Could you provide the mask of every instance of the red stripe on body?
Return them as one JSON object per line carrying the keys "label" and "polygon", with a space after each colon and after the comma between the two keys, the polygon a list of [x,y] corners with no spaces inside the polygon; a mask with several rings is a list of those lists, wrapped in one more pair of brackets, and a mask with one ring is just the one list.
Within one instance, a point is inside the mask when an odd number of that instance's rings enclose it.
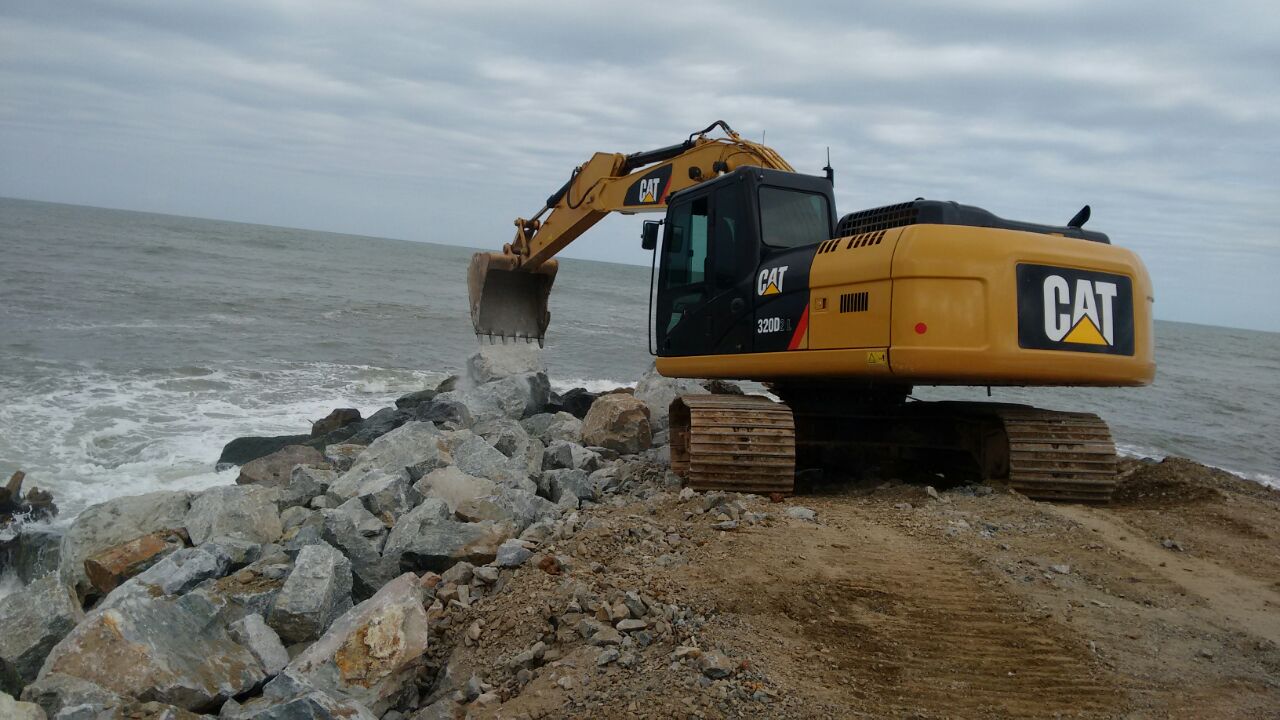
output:
{"label": "red stripe on body", "polygon": [[809,310],[809,306],[806,304],[801,317],[786,350],[793,350],[797,349],[807,330]]}

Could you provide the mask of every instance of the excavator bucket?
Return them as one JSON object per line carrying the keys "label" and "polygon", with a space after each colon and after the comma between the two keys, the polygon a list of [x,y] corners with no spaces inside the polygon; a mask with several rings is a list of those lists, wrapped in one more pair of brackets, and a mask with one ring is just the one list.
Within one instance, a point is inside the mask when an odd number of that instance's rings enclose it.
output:
{"label": "excavator bucket", "polygon": [[549,321],[548,299],[558,268],[556,259],[547,260],[534,270],[518,269],[518,257],[501,253],[475,253],[472,258],[468,273],[468,282],[471,318],[477,335],[505,341],[509,338],[531,341],[535,339],[542,346]]}

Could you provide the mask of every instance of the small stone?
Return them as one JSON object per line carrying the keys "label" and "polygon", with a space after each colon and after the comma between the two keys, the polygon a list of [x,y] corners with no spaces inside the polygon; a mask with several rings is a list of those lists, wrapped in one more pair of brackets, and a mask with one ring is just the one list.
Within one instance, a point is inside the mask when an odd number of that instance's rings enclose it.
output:
{"label": "small stone", "polygon": [[473,569],[473,578],[481,584],[490,585],[496,583],[499,578],[499,570],[491,566],[480,566]]}
{"label": "small stone", "polygon": [[739,522],[732,520],[725,520],[720,522],[714,523],[711,527],[716,530],[723,531],[735,531],[739,526]]}
{"label": "small stone", "polygon": [[904,511],[908,511],[913,509],[913,507],[910,503],[904,502],[896,503],[894,506],[895,509]]}
{"label": "small stone", "polygon": [[1179,552],[1184,552],[1185,550],[1184,546],[1179,542],[1170,538],[1166,538],[1161,541],[1161,545],[1166,549],[1173,550]]}
{"label": "small stone", "polygon": [[648,627],[648,623],[644,620],[640,619],[623,619],[618,622],[615,627],[621,632],[631,632],[644,629]]}
{"label": "small stone", "polygon": [[597,656],[596,661],[597,666],[604,666],[612,663],[618,659],[620,654],[618,650],[612,646],[604,650]]}
{"label": "small stone", "polygon": [[1210,650],[1206,649],[1202,649],[1199,653],[1200,657],[1207,659],[1214,659],[1214,653]]}
{"label": "small stone", "polygon": [[565,675],[556,680],[556,685],[565,690],[572,690],[575,685],[573,677],[569,675]]}
{"label": "small stone", "polygon": [[812,522],[816,521],[816,512],[809,508],[801,506],[794,506],[786,509],[785,513],[788,517],[793,519]]}
{"label": "small stone", "polygon": [[690,487],[684,487],[679,494],[679,499],[683,501],[691,499],[697,495],[697,491]]}
{"label": "small stone", "polygon": [[623,638],[617,630],[606,626],[602,626],[591,635],[588,641],[591,645],[600,646],[609,646],[621,644]]}
{"label": "small stone", "polygon": [[1066,575],[1071,573],[1071,569],[1070,565],[1064,564],[1056,564],[1049,567],[1054,572],[1059,574]]}
{"label": "small stone", "polygon": [[932,486],[926,486],[925,490],[927,495],[932,498],[936,500],[941,500],[940,496],[937,490]]}
{"label": "small stone", "polygon": [[526,547],[522,541],[513,538],[505,541],[498,547],[496,555],[495,564],[500,567],[517,567],[529,559],[533,553]]}
{"label": "small stone", "polygon": [[717,652],[710,652],[702,655],[699,660],[698,667],[705,676],[712,679],[719,679],[727,677],[732,673],[733,666],[729,659],[722,654]]}

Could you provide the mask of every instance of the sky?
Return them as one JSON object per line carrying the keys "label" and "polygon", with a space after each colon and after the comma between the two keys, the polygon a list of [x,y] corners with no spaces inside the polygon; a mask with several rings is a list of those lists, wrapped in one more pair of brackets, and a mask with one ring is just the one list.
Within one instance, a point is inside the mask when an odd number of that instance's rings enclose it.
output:
{"label": "sky", "polygon": [[[1029,0],[846,2],[379,2],[320,0],[227,0],[211,3],[0,0],[0,195],[498,249],[512,238],[514,217],[532,215],[578,164],[597,151],[631,152],[672,144],[718,119],[778,150],[797,170],[819,174],[830,148],[840,212],[925,197],[979,205],[1007,218],[1063,224],[1086,202],[1094,209],[1089,226],[1141,254],[1154,279],[1157,318],[1280,331],[1280,238],[1273,218],[1280,196],[1280,10],[1274,2],[1197,3]],[[640,218],[614,216],[567,248],[568,257],[648,264],[638,242]]]}

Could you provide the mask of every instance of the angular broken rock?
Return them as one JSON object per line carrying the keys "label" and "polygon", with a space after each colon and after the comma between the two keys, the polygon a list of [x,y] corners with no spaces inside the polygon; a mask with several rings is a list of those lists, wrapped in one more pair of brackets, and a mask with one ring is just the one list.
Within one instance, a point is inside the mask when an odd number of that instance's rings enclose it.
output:
{"label": "angular broken rock", "polygon": [[109,593],[123,582],[152,566],[169,554],[185,546],[182,530],[164,530],[143,535],[93,554],[84,561],[84,569],[91,585],[103,594]]}
{"label": "angular broken rock", "polygon": [[[379,517],[399,518],[413,508],[422,498],[414,488],[408,472],[404,470],[389,472],[374,470],[364,476],[355,489],[354,497],[358,498],[370,512]],[[349,498],[339,497],[339,502]]]}
{"label": "angular broken rock", "polygon": [[413,486],[422,497],[442,499],[452,511],[456,511],[463,502],[493,494],[498,486],[491,480],[470,475],[454,465],[434,470],[424,476]]}
{"label": "angular broken rock", "polygon": [[[54,672],[45,672],[22,692],[22,700],[36,704],[42,708],[48,717],[63,720],[79,720],[84,716],[70,713],[60,714],[64,709],[73,710],[77,713],[87,710],[100,713],[109,709],[118,707],[128,702],[117,694],[86,680]],[[86,713],[87,717],[97,719],[97,715]]]}
{"label": "angular broken rock", "polygon": [[329,492],[343,498],[354,497],[361,482],[366,475],[375,470],[390,473],[407,472],[411,481],[415,481],[431,470],[451,464],[452,460],[444,443],[442,434],[431,422],[408,422],[373,441],[363,452],[358,455],[350,468],[330,486]]}
{"label": "angular broken rock", "polygon": [[649,448],[651,444],[650,410],[643,401],[624,393],[613,393],[596,399],[583,422],[582,433],[582,444],[590,446],[599,446],[624,454],[635,454]]}
{"label": "angular broken rock", "polygon": [[42,675],[59,674],[79,678],[125,698],[155,700],[198,712],[215,711],[226,699],[245,693],[266,678],[258,660],[245,648],[233,641],[211,613],[208,603],[181,598],[131,598],[116,607],[92,612],[52,650],[42,669]]}
{"label": "angular broken rock", "polygon": [[199,545],[215,537],[223,536],[243,539],[258,543],[271,543],[281,539],[282,527],[276,502],[279,496],[278,490],[254,485],[239,485],[214,487],[195,495],[183,523],[193,545]]}
{"label": "angular broken rock", "polygon": [[524,542],[513,538],[505,541],[498,547],[494,561],[497,566],[506,568],[517,567],[525,562],[532,556],[532,552],[525,546]]}
{"label": "angular broken rock", "polygon": [[480,385],[507,377],[545,371],[546,367],[540,348],[533,344],[510,344],[482,346],[480,350],[467,359],[467,374],[473,383]]}
{"label": "angular broken rock", "polygon": [[545,413],[531,416],[521,421],[521,425],[530,435],[548,445],[556,441],[580,442],[582,435],[582,420],[566,412],[558,412],[554,414]]}
{"label": "angular broken rock", "polygon": [[161,596],[174,596],[184,594],[205,580],[224,576],[229,572],[231,565],[230,557],[213,543],[201,547],[180,549],[163,558],[160,562],[114,589],[99,605],[99,609],[114,607],[133,599],[144,599]]}
{"label": "angular broken rock", "polygon": [[423,607],[424,596],[417,575],[406,573],[388,583],[372,597],[356,606],[335,621],[324,635],[290,662],[283,674],[293,681],[341,697],[349,697],[380,716],[408,693],[417,692],[413,680],[423,664],[429,637],[428,617]]}
{"label": "angular broken rock", "polygon": [[662,430],[668,428],[668,416],[671,403],[678,396],[694,394],[711,394],[697,380],[689,379],[666,378],[658,373],[655,366],[651,366],[638,381],[634,393],[635,398],[646,404],[650,413],[650,423],[655,430]]}
{"label": "angular broken rock", "polygon": [[337,471],[328,467],[319,467],[308,465],[298,465],[293,468],[286,484],[280,488],[280,495],[278,503],[283,512],[285,508],[307,505],[315,497],[324,494],[328,488],[337,479]]}
{"label": "angular broken rock", "polygon": [[561,469],[580,469],[589,473],[599,468],[601,463],[601,458],[599,454],[574,442],[562,440],[557,440],[547,445],[543,454],[542,469],[546,470]]}
{"label": "angular broken rock", "polygon": [[457,562],[463,560],[476,564],[486,564],[494,559],[499,545],[511,536],[513,531],[510,526],[488,522],[460,522],[454,519],[447,505],[442,499],[430,498],[400,519],[392,529],[383,551],[383,560],[403,571],[424,571],[443,572]]}
{"label": "angular broken rock", "polygon": [[801,506],[793,506],[787,508],[785,512],[786,516],[793,519],[812,522],[816,521],[816,512],[809,508]]}
{"label": "angular broken rock", "polygon": [[220,720],[377,720],[377,716],[358,702],[345,698],[339,699],[327,693],[300,686],[289,686],[290,694],[278,696],[265,695],[240,705],[230,700],[219,713]]}
{"label": "angular broken rock", "polygon": [[274,601],[268,621],[285,642],[294,643],[312,640],[320,636],[333,620],[351,607],[352,575],[350,561],[329,544],[321,543],[304,546],[299,553],[293,569]]}
{"label": "angular broken rock", "polygon": [[360,411],[354,408],[340,408],[332,410],[329,415],[313,423],[311,433],[312,438],[320,437],[351,424],[363,420]]}
{"label": "angular broken rock", "polygon": [[392,568],[382,561],[381,553],[388,532],[383,522],[368,511],[358,498],[353,498],[334,509],[322,510],[323,520],[322,539],[342,552],[351,563],[356,594],[362,597],[368,597],[398,573],[398,568]]}
{"label": "angular broken rock", "polygon": [[323,454],[317,449],[301,445],[290,445],[263,457],[258,458],[242,466],[236,483],[240,485],[259,485],[267,487],[281,487],[288,483],[293,468],[298,465],[311,465],[326,466],[327,462]]}
{"label": "angular broken rock", "polygon": [[259,662],[266,674],[272,676],[277,674],[289,663],[289,656],[278,635],[267,624],[260,614],[252,613],[229,625],[228,630],[232,639],[249,650]]}
{"label": "angular broken rock", "polygon": [[65,582],[75,588],[82,597],[91,590],[84,568],[84,559],[98,552],[151,532],[182,527],[190,507],[191,492],[159,491],[139,496],[117,498],[88,508],[80,513],[62,538],[60,548],[59,572]]}
{"label": "angular broken rock", "polygon": [[64,584],[56,573],[49,573],[24,588],[0,600],[0,690],[16,695],[20,694],[24,686],[35,680],[46,657],[52,648],[67,635],[84,616],[79,603],[69,587]]}
{"label": "angular broken rock", "polygon": [[20,702],[4,692],[0,692],[0,718],[7,720],[46,720],[47,716],[42,708],[34,703]]}
{"label": "angular broken rock", "polygon": [[709,678],[714,679],[720,679],[729,676],[733,671],[734,667],[730,660],[722,654],[718,652],[708,652],[702,654],[698,661],[698,666],[702,673]]}

